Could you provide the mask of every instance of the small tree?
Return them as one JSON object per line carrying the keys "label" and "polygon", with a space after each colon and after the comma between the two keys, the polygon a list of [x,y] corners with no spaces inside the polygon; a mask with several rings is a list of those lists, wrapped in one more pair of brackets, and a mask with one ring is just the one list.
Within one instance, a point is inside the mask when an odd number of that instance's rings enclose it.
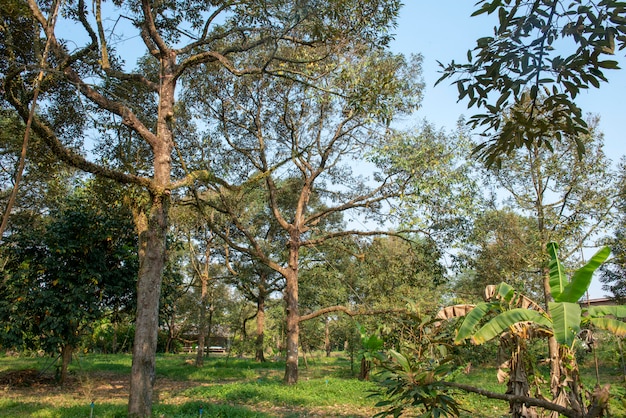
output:
{"label": "small tree", "polygon": [[133,307],[137,264],[135,232],[121,210],[118,214],[101,208],[90,206],[86,197],[76,193],[64,208],[52,210],[41,228],[26,228],[11,235],[7,245],[8,262],[4,270],[0,290],[3,295],[0,305],[0,319],[5,324],[0,331],[0,340],[7,346],[40,348],[50,353],[60,351],[62,360],[60,374],[61,384],[65,381],[71,356],[84,334],[90,331],[92,325],[112,308]]}

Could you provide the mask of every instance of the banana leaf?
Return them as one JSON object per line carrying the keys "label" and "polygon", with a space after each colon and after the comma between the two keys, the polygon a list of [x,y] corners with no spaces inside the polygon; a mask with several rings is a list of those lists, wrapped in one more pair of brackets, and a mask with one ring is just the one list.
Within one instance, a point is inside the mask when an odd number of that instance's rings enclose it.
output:
{"label": "banana leaf", "polygon": [[588,314],[588,315],[595,318],[604,316],[611,315],[617,318],[626,318],[626,305],[602,305],[600,306],[591,306],[585,310]]}
{"label": "banana leaf", "polygon": [[556,301],[575,303],[583,296],[588,289],[595,271],[608,257],[610,255],[610,251],[609,247],[603,247],[582,267],[576,270],[572,276],[570,281],[562,291],[558,299],[555,296]]}
{"label": "banana leaf", "polygon": [[515,308],[501,313],[489,321],[472,336],[472,343],[479,345],[499,336],[506,331],[512,326],[517,323],[524,322],[531,322],[548,328],[552,328],[552,323],[549,318],[536,311],[523,308]]}
{"label": "banana leaf", "polygon": [[587,320],[596,327],[610,332],[620,338],[626,337],[626,323],[612,318],[600,317],[602,318],[590,318]]}
{"label": "banana leaf", "polygon": [[581,316],[582,311],[580,306],[576,303],[566,302],[549,302],[549,311],[552,318],[554,335],[558,343],[566,346],[571,347],[577,334],[580,330]]}
{"label": "banana leaf", "polygon": [[488,313],[494,309],[499,308],[500,304],[496,302],[491,302],[489,303],[481,303],[477,305],[470,311],[466,315],[458,331],[454,341],[455,344],[461,344],[466,339],[472,336],[477,325]]}

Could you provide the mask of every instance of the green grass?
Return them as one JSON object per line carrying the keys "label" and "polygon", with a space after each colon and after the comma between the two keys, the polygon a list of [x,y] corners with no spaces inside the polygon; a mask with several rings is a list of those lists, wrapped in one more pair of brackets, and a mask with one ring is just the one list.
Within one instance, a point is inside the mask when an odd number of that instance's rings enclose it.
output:
{"label": "green grass", "polygon": [[[379,411],[374,406],[379,399],[368,397],[377,384],[360,381],[351,376],[349,359],[339,356],[328,358],[319,355],[308,359],[308,368],[301,362],[299,383],[294,386],[282,385],[284,362],[257,363],[248,359],[213,357],[206,359],[204,367],[195,368],[193,355],[157,355],[157,382],[155,393],[154,417],[199,417],[201,408],[204,418],[211,417],[368,417]],[[5,388],[0,400],[0,417],[20,417],[57,418],[89,417],[91,412],[90,401],[94,400],[93,418],[114,418],[126,416],[127,394],[127,382],[131,367],[131,355],[102,355],[91,354],[78,356],[70,367],[71,384],[63,390],[52,385],[35,384],[25,388]],[[472,394],[458,395],[464,412],[462,417],[504,417],[508,415],[508,404]],[[626,393],[622,374],[610,365],[602,367],[602,383],[612,383],[612,396],[611,407],[614,416],[626,416],[626,406],[620,403]],[[456,377],[456,381],[496,392],[505,392],[505,385],[497,384],[494,367],[475,367],[469,375],[461,374]],[[8,357],[0,355],[0,374],[19,370],[48,368],[48,373],[53,374],[54,370],[50,359],[33,356]],[[586,365],[583,376],[587,384],[595,385],[595,371]]]}

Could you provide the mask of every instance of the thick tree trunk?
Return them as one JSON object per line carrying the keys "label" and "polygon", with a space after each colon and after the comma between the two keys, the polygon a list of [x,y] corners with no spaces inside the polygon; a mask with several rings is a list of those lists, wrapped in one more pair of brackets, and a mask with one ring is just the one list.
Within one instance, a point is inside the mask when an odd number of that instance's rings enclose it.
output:
{"label": "thick tree trunk", "polygon": [[256,343],[255,341],[256,349],[255,360],[259,362],[265,362],[264,351],[264,337],[265,315],[265,296],[261,291],[257,300],[257,308],[256,323],[257,327],[256,332]]}
{"label": "thick tree trunk", "polygon": [[284,379],[284,383],[290,385],[296,384],[298,379],[298,358],[299,336],[299,319],[298,296],[298,288],[297,271],[289,270],[286,278],[286,286],[284,295],[286,306],[286,320],[287,336],[286,347],[287,351],[286,358],[286,365]]}
{"label": "thick tree trunk", "polygon": [[130,392],[128,410],[130,417],[151,417],[153,387],[156,375],[156,350],[157,346],[159,302],[165,258],[165,241],[167,225],[167,197],[162,195],[153,197],[149,218],[145,216],[135,216],[139,234],[140,251],[140,264],[137,288],[137,309],[130,384]]}
{"label": "thick tree trunk", "polygon": [[128,411],[131,418],[146,418],[152,416],[152,401],[153,387],[156,376],[156,354],[159,320],[158,316],[163,272],[166,258],[166,241],[170,196],[171,166],[171,154],[174,144],[172,131],[170,126],[174,113],[176,78],[176,55],[174,51],[161,49],[161,76],[159,86],[159,106],[156,125],[156,135],[146,139],[152,149],[154,171],[150,193],[151,203],[147,217],[141,217],[145,225],[138,226],[139,238],[139,259],[140,263],[137,288],[137,308]]}
{"label": "thick tree trunk", "polygon": [[72,356],[74,348],[69,344],[65,344],[62,348],[61,357],[62,362],[61,367],[59,378],[59,384],[64,385],[67,379],[68,369]]}

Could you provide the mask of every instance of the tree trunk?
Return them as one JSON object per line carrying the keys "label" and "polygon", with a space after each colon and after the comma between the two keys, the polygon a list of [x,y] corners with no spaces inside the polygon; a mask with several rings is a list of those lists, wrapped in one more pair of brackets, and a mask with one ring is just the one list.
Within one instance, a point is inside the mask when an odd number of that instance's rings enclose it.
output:
{"label": "tree trunk", "polygon": [[[210,306],[209,309],[209,316],[207,328],[206,341],[207,345],[211,346],[212,329],[212,325],[214,309],[215,309],[214,306]],[[208,352],[206,353],[207,357],[211,354]]]}
{"label": "tree trunk", "polygon": [[174,340],[175,340],[177,335],[176,330],[176,321],[175,317],[176,313],[176,309],[175,304],[172,308],[172,312],[170,317],[168,321],[168,337],[165,348],[165,353],[169,353],[172,352],[172,348]]}
{"label": "tree trunk", "polygon": [[371,361],[366,360],[366,358],[362,356],[360,364],[359,380],[365,381],[369,381],[369,376],[371,368]]}
{"label": "tree trunk", "polygon": [[[555,402],[559,403],[558,399],[560,398],[561,390],[561,366],[558,342],[554,336],[550,336],[548,339],[548,345],[550,364],[550,387],[551,393]],[[551,293],[549,281],[549,271],[547,267],[544,267],[544,279],[543,283],[544,291],[544,300],[546,312],[550,315],[549,308],[549,303],[551,300]]]}
{"label": "tree trunk", "polygon": [[151,417],[153,387],[156,375],[156,350],[157,346],[159,302],[165,258],[165,242],[167,223],[167,198],[162,195],[153,197],[149,218],[145,216],[145,211],[135,217],[139,235],[139,257],[140,263],[137,288],[137,308],[130,385],[130,390],[128,410],[130,417]]}
{"label": "tree trunk", "polygon": [[286,347],[287,351],[286,358],[286,365],[284,379],[284,383],[290,385],[296,384],[298,379],[298,358],[299,336],[299,320],[298,297],[298,287],[297,272],[290,269],[285,277],[286,281],[285,295],[284,296],[286,304],[286,320],[287,336]]}
{"label": "tree trunk", "polygon": [[113,322],[113,332],[111,346],[111,350],[112,354],[116,354],[117,353],[118,339],[118,335],[119,323],[117,319]]}
{"label": "tree trunk", "polygon": [[325,320],[325,339],[324,343],[326,355],[326,357],[330,357],[331,352],[330,333],[330,317],[326,317]]}
{"label": "tree trunk", "polygon": [[255,341],[256,349],[255,360],[259,362],[265,362],[264,351],[264,337],[265,315],[265,295],[261,292],[259,292],[259,296],[257,300],[257,308],[256,323],[257,327],[256,332],[256,343]]}
{"label": "tree trunk", "polygon": [[205,352],[204,349],[207,344],[206,340],[206,316],[208,292],[208,275],[201,275],[201,299],[199,317],[199,324],[198,347],[195,363],[197,367],[202,367],[204,364],[204,356]]}
{"label": "tree trunk", "polygon": [[159,321],[158,317],[162,280],[166,256],[166,239],[170,198],[171,164],[171,154],[174,142],[172,131],[170,127],[174,113],[176,78],[176,53],[171,50],[160,50],[161,72],[158,97],[159,103],[156,125],[156,135],[145,138],[153,152],[153,177],[150,192],[151,203],[147,216],[145,210],[140,211],[138,226],[139,240],[139,269],[137,289],[137,307],[128,410],[131,418],[152,416],[152,395],[156,374],[156,353]]}
{"label": "tree trunk", "polygon": [[61,358],[62,362],[61,367],[59,378],[59,384],[63,385],[66,383],[68,371],[68,367],[71,361],[72,356],[73,352],[73,348],[70,344],[66,344],[62,347]]}

